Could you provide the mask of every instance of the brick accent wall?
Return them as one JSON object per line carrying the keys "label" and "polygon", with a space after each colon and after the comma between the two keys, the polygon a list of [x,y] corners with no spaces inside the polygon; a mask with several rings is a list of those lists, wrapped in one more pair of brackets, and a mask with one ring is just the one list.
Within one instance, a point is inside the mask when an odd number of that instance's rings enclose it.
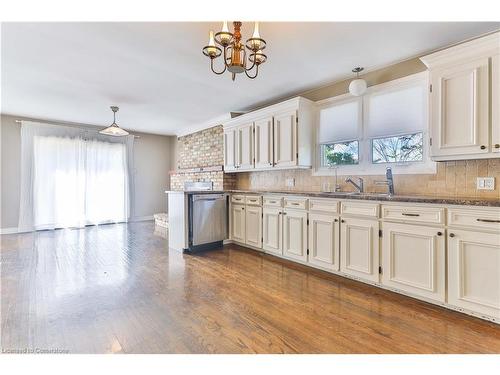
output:
{"label": "brick accent wall", "polygon": [[221,125],[210,128],[178,138],[178,169],[198,168],[202,167],[223,166],[223,127]]}
{"label": "brick accent wall", "polygon": [[[170,180],[170,188],[177,191],[184,190],[184,183],[190,181],[212,181],[215,190],[234,189],[236,182],[236,176],[233,174],[225,174],[222,169],[223,165],[223,127],[220,125],[178,138],[177,145],[177,157],[178,163],[177,168],[177,172],[172,174]],[[211,170],[203,171],[204,168]]]}

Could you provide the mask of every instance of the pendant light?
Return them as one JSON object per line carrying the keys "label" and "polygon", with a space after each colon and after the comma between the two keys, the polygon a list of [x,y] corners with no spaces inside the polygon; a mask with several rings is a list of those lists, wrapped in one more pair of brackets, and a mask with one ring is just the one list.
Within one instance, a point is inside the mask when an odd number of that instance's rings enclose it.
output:
{"label": "pendant light", "polygon": [[365,93],[367,88],[367,84],[365,80],[361,78],[359,78],[359,73],[365,69],[362,67],[357,67],[352,70],[353,73],[356,73],[356,79],[355,79],[350,83],[349,87],[349,91],[352,95],[356,96],[360,96],[364,94]]}
{"label": "pendant light", "polygon": [[120,108],[116,106],[112,106],[110,107],[113,112],[113,123],[109,126],[99,131],[100,134],[114,136],[125,136],[129,135],[129,132],[119,127],[116,123],[116,111],[117,113],[119,109]]}

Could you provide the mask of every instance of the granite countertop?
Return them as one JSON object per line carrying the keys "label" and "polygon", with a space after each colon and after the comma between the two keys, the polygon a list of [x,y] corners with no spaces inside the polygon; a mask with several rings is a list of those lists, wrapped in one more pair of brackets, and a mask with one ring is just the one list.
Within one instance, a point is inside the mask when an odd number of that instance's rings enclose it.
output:
{"label": "granite countertop", "polygon": [[307,191],[290,191],[268,190],[228,190],[222,191],[220,190],[214,191],[166,191],[166,193],[202,194],[219,193],[261,194],[278,194],[299,196],[303,195],[315,197],[357,200],[364,200],[390,202],[426,203],[453,205],[486,206],[493,207],[500,207],[500,199],[494,198],[464,198],[423,196],[413,195],[412,196],[398,195],[389,196],[384,194],[376,193],[351,194],[342,192],[340,193],[315,192]]}

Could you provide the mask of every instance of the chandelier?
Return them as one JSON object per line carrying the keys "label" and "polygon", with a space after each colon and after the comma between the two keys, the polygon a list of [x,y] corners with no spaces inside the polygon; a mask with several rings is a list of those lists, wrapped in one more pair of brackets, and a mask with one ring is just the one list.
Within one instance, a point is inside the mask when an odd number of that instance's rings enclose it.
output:
{"label": "chandelier", "polygon": [[[257,77],[260,65],[267,61],[267,56],[261,52],[266,46],[265,40],[260,37],[259,30],[259,25],[256,21],[253,36],[247,40],[244,46],[241,40],[241,28],[242,22],[237,21],[233,21],[234,33],[229,32],[227,21],[224,20],[222,30],[214,35],[212,30],[209,34],[209,44],[203,48],[203,54],[210,58],[210,67],[213,73],[219,75],[223,74],[227,69],[232,75],[233,82],[237,74],[244,72],[248,78],[253,79]],[[216,71],[214,67],[214,60],[222,55],[224,67],[221,71]],[[247,50],[248,48],[249,54],[247,60]]]}

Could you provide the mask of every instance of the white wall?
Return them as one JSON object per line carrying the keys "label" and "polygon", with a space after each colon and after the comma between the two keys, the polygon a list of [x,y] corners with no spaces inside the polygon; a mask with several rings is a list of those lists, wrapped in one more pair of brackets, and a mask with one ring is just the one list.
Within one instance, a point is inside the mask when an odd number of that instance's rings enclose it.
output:
{"label": "white wall", "polygon": [[[135,140],[134,154],[135,182],[135,202],[133,202],[134,218],[145,218],[157,213],[166,211],[166,196],[163,191],[170,189],[169,171],[175,168],[175,155],[176,137],[138,133],[133,133],[141,136]],[[48,122],[40,120],[23,118],[18,116],[1,115],[0,136],[1,157],[0,204],[0,229],[16,228],[18,224],[19,211],[20,163],[20,148],[21,144],[20,125],[14,120],[23,119],[41,122]],[[74,124],[80,126],[83,124]]]}

